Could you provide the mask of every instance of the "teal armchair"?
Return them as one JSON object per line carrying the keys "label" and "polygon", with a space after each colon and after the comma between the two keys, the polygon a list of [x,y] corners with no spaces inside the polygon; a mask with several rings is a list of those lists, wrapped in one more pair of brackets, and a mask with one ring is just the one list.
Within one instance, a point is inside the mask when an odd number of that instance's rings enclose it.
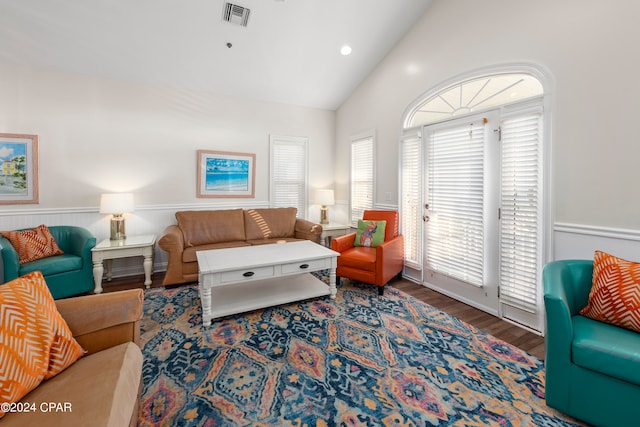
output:
{"label": "teal armchair", "polygon": [[546,402],[551,407],[595,426],[613,426],[618,427],[639,425],[638,406],[640,399],[640,333],[590,319],[580,315],[579,311],[587,304],[592,282],[593,262],[588,260],[564,260],[548,263],[543,270],[544,297],[546,314]]}
{"label": "teal armchair", "polygon": [[7,238],[0,236],[0,246],[1,262],[3,269],[3,281],[7,282],[35,270],[40,270],[43,274],[54,299],[58,299],[88,292],[94,289],[93,269],[91,249],[96,245],[96,238],[86,229],[74,226],[48,226],[63,254],[40,259],[19,265],[19,256]]}

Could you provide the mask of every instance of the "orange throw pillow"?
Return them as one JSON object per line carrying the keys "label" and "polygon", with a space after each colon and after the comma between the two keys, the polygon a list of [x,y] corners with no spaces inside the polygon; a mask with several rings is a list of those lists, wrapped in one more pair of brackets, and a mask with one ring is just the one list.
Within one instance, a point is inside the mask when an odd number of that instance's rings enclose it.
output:
{"label": "orange throw pillow", "polygon": [[[39,385],[42,381],[50,378],[61,372],[86,353],[74,338],[67,324],[58,312],[54,301],[41,272],[35,271],[0,286],[0,404],[16,402]],[[0,411],[0,418],[4,416],[4,412]]]}
{"label": "orange throw pillow", "polygon": [[10,240],[12,245],[18,254],[20,264],[51,256],[63,254],[63,252],[59,247],[47,226],[43,224],[35,228],[19,231],[8,231],[0,232],[3,236]]}
{"label": "orange throw pillow", "polygon": [[579,313],[592,319],[640,332],[640,263],[628,261],[600,251],[595,251],[592,285],[587,305]]}

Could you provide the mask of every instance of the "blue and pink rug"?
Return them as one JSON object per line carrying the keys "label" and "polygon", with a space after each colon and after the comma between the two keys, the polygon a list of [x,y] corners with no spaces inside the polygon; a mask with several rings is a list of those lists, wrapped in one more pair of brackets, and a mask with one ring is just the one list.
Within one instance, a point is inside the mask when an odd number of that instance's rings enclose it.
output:
{"label": "blue and pink rug", "polygon": [[388,286],[381,298],[374,287],[347,283],[338,289],[337,300],[331,301],[328,297],[261,310],[216,321],[209,327],[203,327],[197,286],[191,285],[169,290],[153,289],[146,292],[142,330],[144,387],[138,426],[501,426],[572,426],[578,424],[546,406],[544,400],[544,365],[538,359],[402,292]]}

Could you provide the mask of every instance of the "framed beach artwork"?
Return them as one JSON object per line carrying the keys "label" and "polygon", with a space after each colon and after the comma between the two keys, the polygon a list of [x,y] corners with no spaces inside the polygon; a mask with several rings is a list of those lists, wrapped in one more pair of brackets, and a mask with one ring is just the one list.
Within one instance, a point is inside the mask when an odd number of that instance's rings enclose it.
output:
{"label": "framed beach artwork", "polygon": [[198,156],[197,197],[240,197],[253,198],[255,194],[255,154],[214,151],[198,150]]}
{"label": "framed beach artwork", "polygon": [[38,197],[38,135],[8,134],[0,133],[0,204],[35,204],[39,202]]}

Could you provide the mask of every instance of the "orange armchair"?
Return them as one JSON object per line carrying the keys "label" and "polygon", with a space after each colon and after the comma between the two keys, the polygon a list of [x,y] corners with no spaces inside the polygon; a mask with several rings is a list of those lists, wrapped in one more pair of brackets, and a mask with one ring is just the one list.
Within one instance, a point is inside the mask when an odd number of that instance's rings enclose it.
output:
{"label": "orange armchair", "polygon": [[365,210],[363,216],[363,220],[386,221],[385,235],[383,243],[375,247],[354,246],[356,232],[333,238],[331,246],[333,250],[339,252],[336,274],[338,283],[341,277],[349,278],[377,286],[379,295],[383,295],[385,286],[394,276],[398,276],[402,272],[404,260],[404,241],[403,236],[398,234],[398,227],[399,217],[397,211],[373,210]]}

